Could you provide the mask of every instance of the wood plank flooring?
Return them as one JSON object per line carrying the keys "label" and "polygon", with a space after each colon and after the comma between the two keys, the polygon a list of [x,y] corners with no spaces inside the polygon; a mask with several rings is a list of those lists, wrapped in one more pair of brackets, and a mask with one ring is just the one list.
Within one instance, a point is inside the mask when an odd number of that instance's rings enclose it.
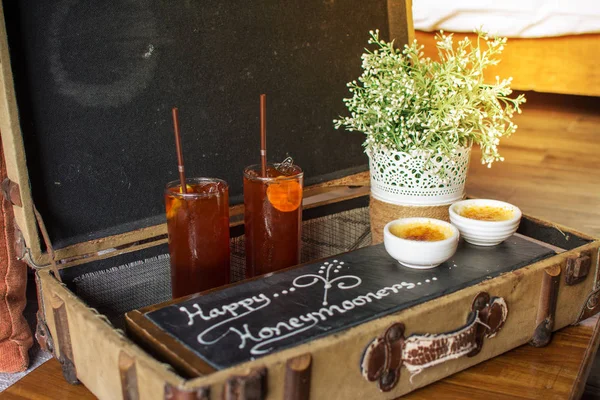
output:
{"label": "wood plank flooring", "polygon": [[499,199],[518,205],[524,212],[571,227],[600,238],[600,98],[552,95],[532,93],[526,93],[528,100],[521,115],[514,117],[519,129],[513,136],[501,142],[500,152],[505,158],[504,162],[492,164],[492,169],[480,164],[480,151],[474,148],[467,184],[467,194],[477,197]]}

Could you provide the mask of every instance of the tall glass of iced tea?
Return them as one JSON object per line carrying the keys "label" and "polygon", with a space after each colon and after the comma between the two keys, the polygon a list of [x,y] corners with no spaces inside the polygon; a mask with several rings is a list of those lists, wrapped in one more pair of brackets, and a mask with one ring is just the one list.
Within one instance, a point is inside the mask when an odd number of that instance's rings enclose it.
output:
{"label": "tall glass of iced tea", "polygon": [[172,288],[172,297],[176,298],[227,284],[230,280],[229,208],[228,186],[224,180],[210,178],[187,178],[186,183],[186,193],[182,193],[180,181],[174,181],[167,184],[165,191],[165,197],[170,253]]}
{"label": "tall glass of iced tea", "polygon": [[266,175],[262,176],[261,165],[254,165],[247,167],[244,171],[245,238],[246,264],[246,277],[251,277],[267,273],[298,264],[300,259],[303,171],[296,164],[284,162],[280,164],[267,164]]}

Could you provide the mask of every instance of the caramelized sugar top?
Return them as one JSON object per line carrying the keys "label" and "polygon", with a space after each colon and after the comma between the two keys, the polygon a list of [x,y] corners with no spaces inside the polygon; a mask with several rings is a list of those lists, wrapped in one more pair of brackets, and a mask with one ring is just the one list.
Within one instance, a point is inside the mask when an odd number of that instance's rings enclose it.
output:
{"label": "caramelized sugar top", "polygon": [[390,232],[396,236],[403,239],[419,241],[439,241],[447,239],[453,234],[448,228],[428,222],[414,222],[416,223],[404,224],[396,224],[390,226]]}
{"label": "caramelized sugar top", "polygon": [[466,218],[485,221],[503,221],[511,219],[514,215],[512,210],[507,208],[490,206],[473,205],[471,206],[466,206],[460,211],[460,215]]}

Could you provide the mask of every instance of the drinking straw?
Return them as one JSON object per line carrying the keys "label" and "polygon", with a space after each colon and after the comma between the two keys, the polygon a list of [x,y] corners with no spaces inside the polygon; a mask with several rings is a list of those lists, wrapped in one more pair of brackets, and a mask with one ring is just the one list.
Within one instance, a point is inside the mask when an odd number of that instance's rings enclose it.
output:
{"label": "drinking straw", "polygon": [[175,140],[176,148],[178,163],[178,168],[181,186],[182,193],[187,194],[185,171],[182,151],[180,131],[179,126],[178,110],[175,106],[172,110],[172,115],[174,127]]}
{"label": "drinking straw", "polygon": [[266,157],[266,94],[260,94],[260,125],[261,147],[260,151],[261,159],[261,176],[266,178],[266,162],[267,164]]}

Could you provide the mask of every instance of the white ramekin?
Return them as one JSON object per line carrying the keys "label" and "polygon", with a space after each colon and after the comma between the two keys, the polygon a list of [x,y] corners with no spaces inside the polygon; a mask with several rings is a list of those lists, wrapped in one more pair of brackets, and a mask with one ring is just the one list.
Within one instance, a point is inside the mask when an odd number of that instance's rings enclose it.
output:
{"label": "white ramekin", "polygon": [[[493,246],[502,242],[511,236],[516,232],[519,225],[522,214],[519,208],[511,204],[501,201],[486,199],[473,199],[456,202],[450,206],[449,211],[451,223],[458,228],[463,239],[469,243],[480,246]],[[484,221],[467,218],[460,215],[461,209],[464,207],[473,205],[499,207],[506,208],[513,211],[513,216],[511,219],[502,221]]]}
{"label": "white ramekin", "polygon": [[[435,267],[452,257],[456,251],[459,239],[459,232],[456,228],[447,222],[441,220],[429,218],[405,218],[392,221],[386,224],[384,228],[384,243],[386,251],[401,264],[409,268],[422,269],[427,269]],[[452,234],[448,239],[437,241],[419,241],[400,238],[392,234],[389,229],[391,225],[397,225],[411,224],[413,223],[429,223],[437,225],[450,230]]]}

